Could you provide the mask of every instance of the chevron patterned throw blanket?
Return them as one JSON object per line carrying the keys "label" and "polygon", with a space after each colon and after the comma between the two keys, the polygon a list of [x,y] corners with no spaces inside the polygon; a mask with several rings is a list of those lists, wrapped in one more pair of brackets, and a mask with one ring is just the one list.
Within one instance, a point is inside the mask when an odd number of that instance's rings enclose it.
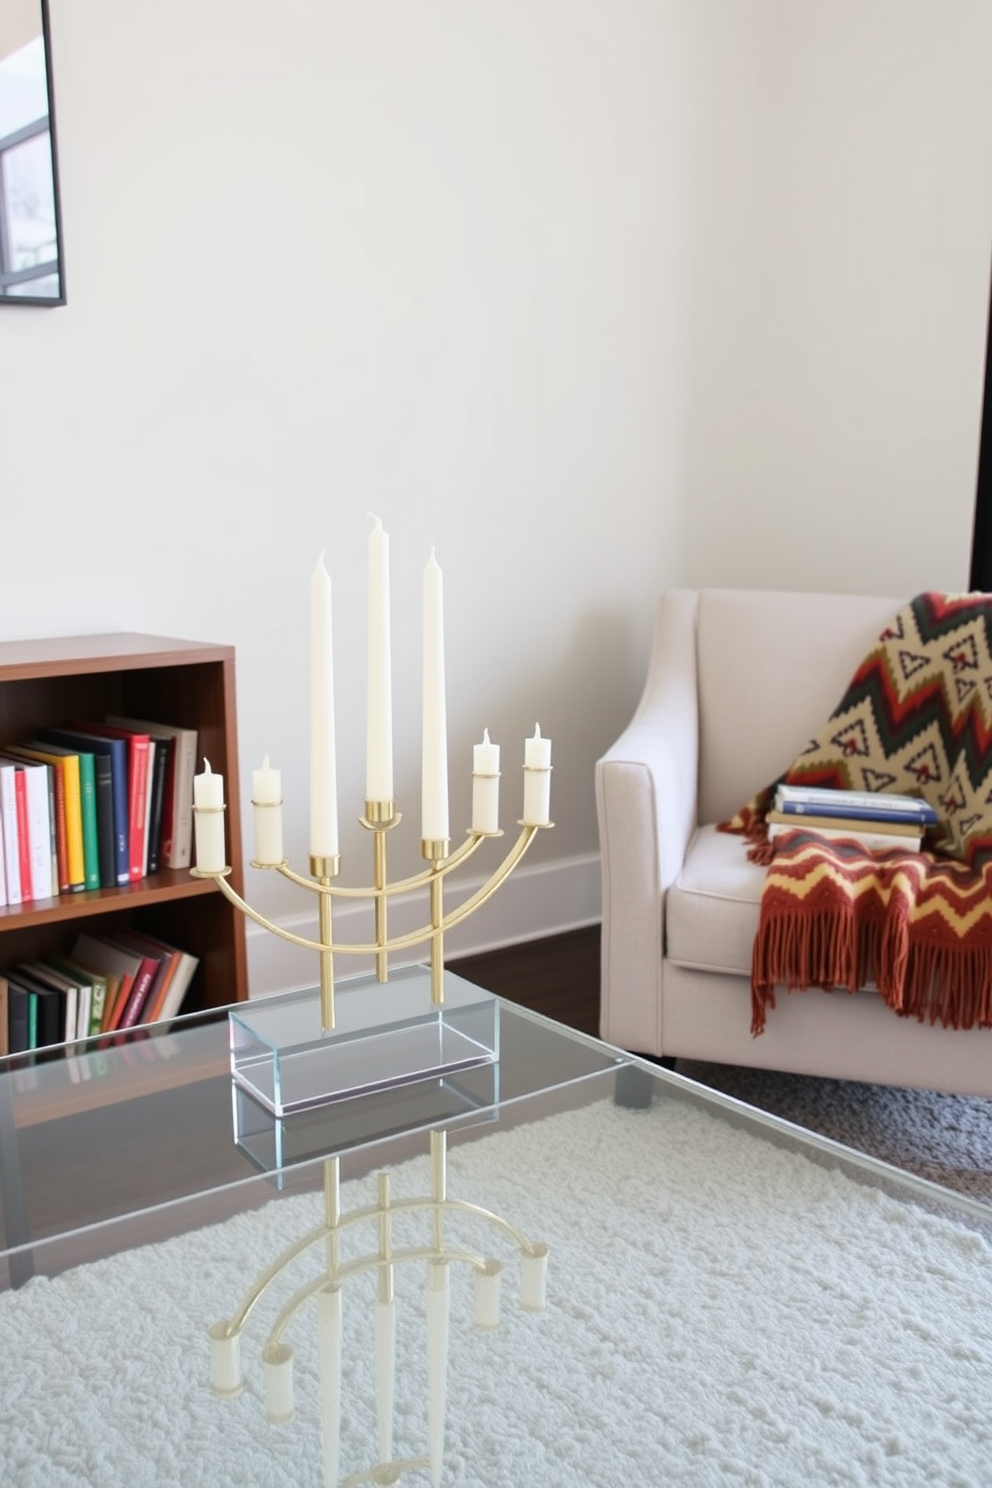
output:
{"label": "chevron patterned throw blanket", "polygon": [[[896,1014],[955,1028],[992,1025],[992,595],[948,596],[924,592],[897,614],[859,667],[829,721],[781,777],[756,795],[723,829],[747,836],[752,860],[768,865],[752,962],[752,1033],[759,1034],[775,1001],[774,986],[854,990],[872,982]],[[852,839],[827,840],[811,830],[793,830],[770,842],[764,817],[781,782],[918,795],[935,807],[940,820],[917,853],[898,848],[871,855]]]}

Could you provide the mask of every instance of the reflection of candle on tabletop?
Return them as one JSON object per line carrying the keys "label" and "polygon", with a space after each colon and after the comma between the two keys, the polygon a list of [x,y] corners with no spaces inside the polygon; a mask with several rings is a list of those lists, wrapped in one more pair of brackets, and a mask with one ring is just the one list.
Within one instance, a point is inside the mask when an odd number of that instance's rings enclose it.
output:
{"label": "reflection of candle on tabletop", "polygon": [[311,580],[311,742],[310,773],[310,854],[316,857],[337,856],[338,838],[333,689],[331,610],[331,585],[321,554]]}
{"label": "reflection of candle on tabletop", "polygon": [[224,822],[223,776],[212,771],[208,760],[204,759],[204,772],[195,776],[193,786],[196,853],[196,866],[203,872],[218,872],[226,866]]}
{"label": "reflection of candle on tabletop", "polygon": [[474,746],[473,761],[472,828],[475,833],[495,833],[498,829],[498,808],[500,747],[490,741],[488,729],[484,729],[483,742]]}
{"label": "reflection of candle on tabletop", "polygon": [[427,1321],[428,1433],[428,1451],[432,1484],[439,1484],[443,1458],[446,1406],[446,1393],[450,1322],[449,1266],[446,1260],[428,1262]]}
{"label": "reflection of candle on tabletop", "polygon": [[337,1485],[339,1478],[340,1407],[342,1352],[342,1301],[340,1287],[329,1283],[318,1292],[318,1361],[320,1388],[324,1484]]}
{"label": "reflection of candle on tabletop", "polygon": [[526,825],[548,825],[550,821],[550,794],[551,740],[543,737],[537,723],[534,735],[525,741],[524,807],[523,820]]}
{"label": "reflection of candle on tabletop", "polygon": [[372,801],[392,801],[393,795],[389,575],[389,540],[378,517],[374,517],[375,525],[369,539],[367,748],[366,765],[366,799]]}
{"label": "reflection of candle on tabletop", "polygon": [[445,840],[449,835],[448,806],[446,716],[443,622],[443,592],[442,575],[433,548],[423,576],[423,727],[422,750],[422,839],[427,840]]}
{"label": "reflection of candle on tabletop", "polygon": [[281,772],[271,767],[267,754],[260,769],[253,770],[252,781],[252,798],[254,810],[255,861],[261,864],[273,865],[283,862],[283,850]]}

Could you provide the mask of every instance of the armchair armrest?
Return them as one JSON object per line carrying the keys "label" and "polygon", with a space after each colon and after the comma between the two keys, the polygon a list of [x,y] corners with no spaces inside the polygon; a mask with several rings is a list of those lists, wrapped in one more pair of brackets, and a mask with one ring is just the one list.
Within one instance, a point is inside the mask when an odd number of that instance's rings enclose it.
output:
{"label": "armchair armrest", "polygon": [[696,663],[696,592],[675,590],[664,594],[658,604],[650,663],[644,691],[631,723],[596,765],[596,795],[601,854],[603,932],[600,1029],[605,1040],[642,1052],[662,1053],[661,998],[664,892],[679,873],[697,821],[698,747],[698,709]]}

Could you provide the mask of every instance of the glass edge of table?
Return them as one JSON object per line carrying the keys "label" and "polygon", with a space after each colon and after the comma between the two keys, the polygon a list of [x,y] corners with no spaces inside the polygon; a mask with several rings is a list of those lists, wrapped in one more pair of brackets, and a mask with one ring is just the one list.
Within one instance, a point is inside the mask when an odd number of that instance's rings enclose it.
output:
{"label": "glass edge of table", "polygon": [[[604,1062],[598,1067],[521,1094],[497,1099],[494,1109],[507,1111],[561,1090],[599,1080],[622,1069],[642,1072],[669,1094],[689,1100],[766,1139],[843,1170],[856,1181],[867,1182],[906,1202],[916,1202],[930,1212],[951,1212],[992,1232],[992,1205],[925,1178],[660,1066],[650,1058],[628,1051],[504,998],[498,998],[502,1013],[536,1025],[588,1051]],[[227,1024],[231,1006],[182,1014],[162,1025],[148,1025],[116,1035],[102,1035],[83,1042],[55,1047],[50,1057],[51,1066],[107,1049],[125,1048],[204,1029],[217,1033]],[[298,1159],[266,1172],[256,1171],[195,1194],[174,1198],[127,1216],[116,1217],[31,1242],[35,1248],[82,1232],[117,1224],[141,1214],[159,1212],[244,1185],[255,1185],[291,1169],[296,1173],[325,1160],[330,1153]],[[183,1076],[189,1081],[221,1076],[231,1068],[226,1036],[216,1048],[190,1064]],[[402,1135],[411,1137],[434,1126],[454,1132],[483,1121],[485,1107],[413,1126]],[[22,1055],[0,1056],[0,1085],[5,1077],[38,1068]],[[373,1155],[376,1149],[397,1144],[398,1132],[363,1139],[347,1151]],[[151,1092],[155,1088],[146,1065],[137,1067],[127,1088]],[[0,1256],[12,1255],[23,1246],[0,1250]],[[162,1070],[167,1073],[170,1060],[162,1060]]]}

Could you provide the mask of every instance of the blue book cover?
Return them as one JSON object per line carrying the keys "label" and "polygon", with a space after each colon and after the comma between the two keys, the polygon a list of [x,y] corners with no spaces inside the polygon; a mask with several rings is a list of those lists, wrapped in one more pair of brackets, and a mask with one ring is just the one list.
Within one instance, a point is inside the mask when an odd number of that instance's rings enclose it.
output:
{"label": "blue book cover", "polygon": [[782,800],[776,808],[783,814],[802,816],[808,815],[823,818],[829,817],[844,820],[872,821],[911,824],[922,827],[937,823],[937,814],[930,808],[925,811],[902,809],[880,808],[867,805],[849,805],[845,803],[805,802]]}
{"label": "blue book cover", "polygon": [[128,766],[127,741],[122,738],[105,737],[79,729],[51,728],[39,732],[39,737],[70,746],[109,761],[111,773],[113,880],[109,885],[101,882],[101,886],[122,886],[130,883],[129,858]]}

